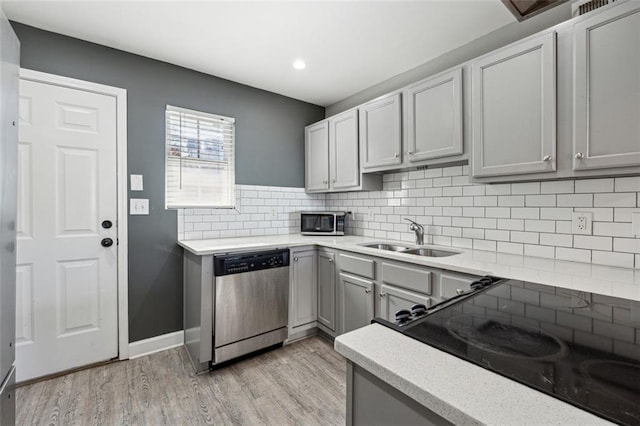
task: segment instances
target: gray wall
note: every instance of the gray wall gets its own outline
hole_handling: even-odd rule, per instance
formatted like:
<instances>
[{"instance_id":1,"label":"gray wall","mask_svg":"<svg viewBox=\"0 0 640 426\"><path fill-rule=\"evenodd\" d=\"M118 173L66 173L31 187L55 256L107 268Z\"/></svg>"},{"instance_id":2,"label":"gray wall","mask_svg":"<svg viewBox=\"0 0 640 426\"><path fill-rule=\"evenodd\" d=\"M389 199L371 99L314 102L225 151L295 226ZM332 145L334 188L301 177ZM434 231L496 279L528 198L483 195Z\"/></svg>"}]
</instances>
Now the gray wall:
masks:
<instances>
[{"instance_id":1,"label":"gray wall","mask_svg":"<svg viewBox=\"0 0 640 426\"><path fill-rule=\"evenodd\" d=\"M533 34L567 20L571 18L571 3L564 3L548 11L521 22L514 22L419 66L368 88L333 104L326 108L327 117L361 104L377 97L453 67L525 37Z\"/></svg>"},{"instance_id":2,"label":"gray wall","mask_svg":"<svg viewBox=\"0 0 640 426\"><path fill-rule=\"evenodd\" d=\"M21 42L21 67L123 88L128 90L128 173L144 174L144 192L128 193L133 198L150 198L150 216L129 216L129 322L130 342L182 329L182 250L176 245L177 231L176 211L164 210L164 113L166 103L236 118L236 182L242 184L304 187L304 126L324 118L324 108L162 62L27 26L13 22L13 26Z\"/></svg>"}]
</instances>

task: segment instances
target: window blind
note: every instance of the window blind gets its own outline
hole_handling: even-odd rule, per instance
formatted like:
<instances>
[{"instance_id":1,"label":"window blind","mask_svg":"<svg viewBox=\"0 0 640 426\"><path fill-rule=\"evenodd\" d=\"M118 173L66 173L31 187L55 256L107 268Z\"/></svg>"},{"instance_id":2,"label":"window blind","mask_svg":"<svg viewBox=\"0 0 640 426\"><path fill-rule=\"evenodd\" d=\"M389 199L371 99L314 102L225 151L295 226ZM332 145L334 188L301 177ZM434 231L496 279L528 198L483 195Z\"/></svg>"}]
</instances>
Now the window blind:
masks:
<instances>
[{"instance_id":1,"label":"window blind","mask_svg":"<svg viewBox=\"0 0 640 426\"><path fill-rule=\"evenodd\" d=\"M234 136L235 119L228 117L205 113L167 105L166 112L166 158L165 181L165 208L235 208Z\"/></svg>"}]
</instances>

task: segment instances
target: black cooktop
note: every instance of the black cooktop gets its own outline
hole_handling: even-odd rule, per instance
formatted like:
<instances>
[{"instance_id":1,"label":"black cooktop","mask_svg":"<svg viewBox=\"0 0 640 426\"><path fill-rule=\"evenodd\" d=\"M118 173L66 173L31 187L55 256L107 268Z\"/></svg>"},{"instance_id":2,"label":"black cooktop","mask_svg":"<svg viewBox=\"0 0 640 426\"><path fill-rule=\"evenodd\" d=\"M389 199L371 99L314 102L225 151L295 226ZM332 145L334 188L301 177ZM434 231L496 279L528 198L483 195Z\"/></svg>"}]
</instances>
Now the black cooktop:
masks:
<instances>
[{"instance_id":1,"label":"black cooktop","mask_svg":"<svg viewBox=\"0 0 640 426\"><path fill-rule=\"evenodd\" d=\"M640 425L640 302L513 280L503 280L460 301L400 327L378 320L406 335L541 391L614 422L629 425Z\"/></svg>"}]
</instances>

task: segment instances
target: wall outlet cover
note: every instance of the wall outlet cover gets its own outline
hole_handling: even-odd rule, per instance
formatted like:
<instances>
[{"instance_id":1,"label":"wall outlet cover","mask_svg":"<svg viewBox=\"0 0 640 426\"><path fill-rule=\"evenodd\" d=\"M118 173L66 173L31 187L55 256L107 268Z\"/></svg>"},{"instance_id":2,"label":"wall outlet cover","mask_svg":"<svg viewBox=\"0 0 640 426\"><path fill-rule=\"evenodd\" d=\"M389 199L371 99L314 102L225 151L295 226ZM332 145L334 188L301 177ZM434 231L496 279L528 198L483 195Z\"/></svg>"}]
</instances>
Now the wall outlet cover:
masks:
<instances>
[{"instance_id":1,"label":"wall outlet cover","mask_svg":"<svg viewBox=\"0 0 640 426\"><path fill-rule=\"evenodd\" d=\"M592 235L592 219L593 215L592 212L573 212L572 215L572 233L577 234Z\"/></svg>"},{"instance_id":2,"label":"wall outlet cover","mask_svg":"<svg viewBox=\"0 0 640 426\"><path fill-rule=\"evenodd\" d=\"M130 204L129 215L149 215L149 199L135 199L131 198L130 200Z\"/></svg>"}]
</instances>

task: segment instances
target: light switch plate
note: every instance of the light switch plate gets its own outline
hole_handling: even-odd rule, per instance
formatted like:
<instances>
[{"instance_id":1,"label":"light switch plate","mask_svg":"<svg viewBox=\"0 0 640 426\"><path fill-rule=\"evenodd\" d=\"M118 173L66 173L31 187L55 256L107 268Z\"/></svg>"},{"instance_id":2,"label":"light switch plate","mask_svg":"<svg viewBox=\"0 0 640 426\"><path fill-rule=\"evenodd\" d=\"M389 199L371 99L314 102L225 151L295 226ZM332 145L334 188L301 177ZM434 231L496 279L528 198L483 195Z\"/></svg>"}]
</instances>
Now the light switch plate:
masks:
<instances>
[{"instance_id":1,"label":"light switch plate","mask_svg":"<svg viewBox=\"0 0 640 426\"><path fill-rule=\"evenodd\" d=\"M129 215L149 215L149 199L135 199L131 198L130 201L130 206Z\"/></svg>"},{"instance_id":2,"label":"light switch plate","mask_svg":"<svg viewBox=\"0 0 640 426\"><path fill-rule=\"evenodd\" d=\"M632 218L632 234L635 236L640 236L640 212L632 212L631 216Z\"/></svg>"},{"instance_id":3,"label":"light switch plate","mask_svg":"<svg viewBox=\"0 0 640 426\"><path fill-rule=\"evenodd\" d=\"M143 175L137 174L131 174L130 177L130 187L131 191L143 191Z\"/></svg>"}]
</instances>

